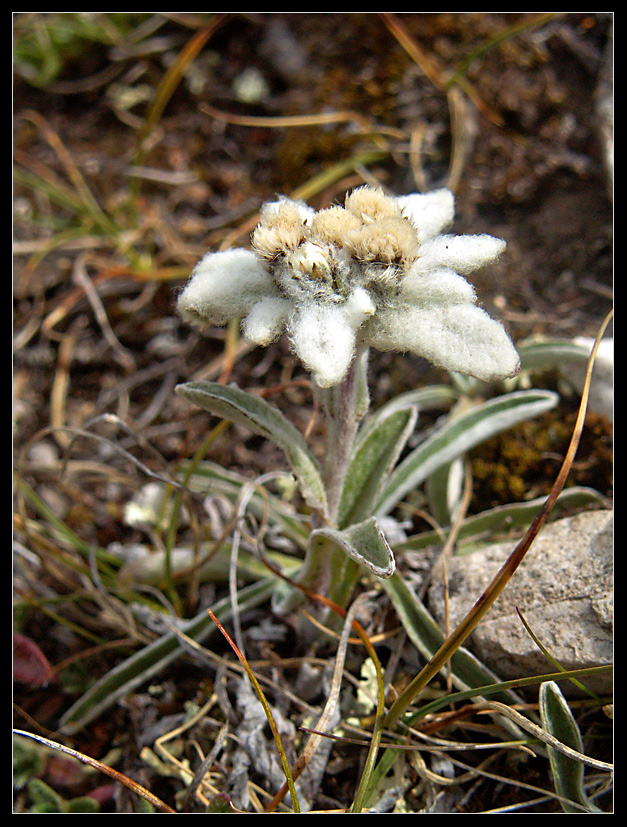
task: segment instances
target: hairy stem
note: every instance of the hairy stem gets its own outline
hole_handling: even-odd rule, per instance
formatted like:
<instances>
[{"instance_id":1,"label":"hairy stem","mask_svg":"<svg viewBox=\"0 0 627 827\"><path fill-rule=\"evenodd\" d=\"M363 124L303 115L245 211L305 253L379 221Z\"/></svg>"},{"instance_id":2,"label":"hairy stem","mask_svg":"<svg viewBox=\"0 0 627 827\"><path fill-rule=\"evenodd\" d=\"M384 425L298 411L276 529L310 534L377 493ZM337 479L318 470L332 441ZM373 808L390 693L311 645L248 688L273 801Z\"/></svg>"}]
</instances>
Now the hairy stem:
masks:
<instances>
[{"instance_id":1,"label":"hairy stem","mask_svg":"<svg viewBox=\"0 0 627 827\"><path fill-rule=\"evenodd\" d=\"M350 460L359 423L366 412L368 406L366 378L368 350L365 346L360 346L343 381L337 385L327 389L316 388L326 419L326 450L324 470L327 499L327 520L332 524L336 523L342 490L347 468Z\"/></svg>"},{"instance_id":2,"label":"hairy stem","mask_svg":"<svg viewBox=\"0 0 627 827\"><path fill-rule=\"evenodd\" d=\"M359 346L346 376L341 383L330 388L315 388L326 418L326 451L324 463L324 477L327 500L326 520L332 525L336 525L343 487L359 424L368 409L369 401L367 379L368 347ZM325 562L326 568L327 596L343 607L349 599L359 568L338 549L330 550Z\"/></svg>"}]
</instances>

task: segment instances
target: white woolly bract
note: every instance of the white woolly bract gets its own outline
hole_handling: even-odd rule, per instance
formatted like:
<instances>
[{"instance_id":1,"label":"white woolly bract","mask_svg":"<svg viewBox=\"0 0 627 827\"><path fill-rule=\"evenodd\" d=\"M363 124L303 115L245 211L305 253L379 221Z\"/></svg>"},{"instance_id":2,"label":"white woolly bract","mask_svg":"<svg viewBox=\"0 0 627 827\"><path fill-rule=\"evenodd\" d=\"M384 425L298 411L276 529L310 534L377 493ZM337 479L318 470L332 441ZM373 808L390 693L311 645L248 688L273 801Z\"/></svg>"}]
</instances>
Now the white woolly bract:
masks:
<instances>
[{"instance_id":1,"label":"white woolly bract","mask_svg":"<svg viewBox=\"0 0 627 827\"><path fill-rule=\"evenodd\" d=\"M277 293L272 279L260 260L249 250L236 248L214 253L207 253L196 266L188 283L178 299L177 308L180 314L191 324L224 325L232 318L246 315L260 298Z\"/></svg>"},{"instance_id":2,"label":"white woolly bract","mask_svg":"<svg viewBox=\"0 0 627 827\"><path fill-rule=\"evenodd\" d=\"M421 267L425 269L441 267L448 267L462 274L467 274L495 260L502 253L506 246L504 241L485 234L460 236L448 235L442 235L425 241L421 246Z\"/></svg>"},{"instance_id":3,"label":"white woolly bract","mask_svg":"<svg viewBox=\"0 0 627 827\"><path fill-rule=\"evenodd\" d=\"M294 348L303 364L312 372L314 380L321 387L329 387L340 383L346 374L353 357L356 342L355 331L346 313L338 305L312 304L303 307L298 310L289 324L290 337Z\"/></svg>"},{"instance_id":4,"label":"white woolly bract","mask_svg":"<svg viewBox=\"0 0 627 827\"><path fill-rule=\"evenodd\" d=\"M451 371L470 375L485 381L494 381L517 374L520 366L518 355L502 325L490 317L483 309L471 304L419 306L408 307L384 314L378 314L365 331L365 337L370 344L380 350L408 351L419 354L437 366Z\"/></svg>"},{"instance_id":5,"label":"white woolly bract","mask_svg":"<svg viewBox=\"0 0 627 827\"><path fill-rule=\"evenodd\" d=\"M438 235L447 226L451 223L454 217L454 196L448 189L440 189L427 193L418 193L397 197L396 200L401 210L402 215L410 221L416 230L420 242Z\"/></svg>"},{"instance_id":6,"label":"white woolly bract","mask_svg":"<svg viewBox=\"0 0 627 827\"><path fill-rule=\"evenodd\" d=\"M267 346L282 333L290 311L290 302L280 297L264 297L257 302L242 322L242 332L247 340L261 346Z\"/></svg>"}]
</instances>

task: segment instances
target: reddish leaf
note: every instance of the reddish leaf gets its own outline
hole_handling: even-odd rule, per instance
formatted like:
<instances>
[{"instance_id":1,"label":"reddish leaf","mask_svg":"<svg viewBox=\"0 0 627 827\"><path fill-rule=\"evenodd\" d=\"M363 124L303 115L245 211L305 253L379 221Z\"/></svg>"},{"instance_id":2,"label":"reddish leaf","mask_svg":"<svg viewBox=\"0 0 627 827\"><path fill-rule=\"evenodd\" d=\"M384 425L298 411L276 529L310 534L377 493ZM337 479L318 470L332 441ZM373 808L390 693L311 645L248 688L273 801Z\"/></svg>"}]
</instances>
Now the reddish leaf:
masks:
<instances>
[{"instance_id":1,"label":"reddish leaf","mask_svg":"<svg viewBox=\"0 0 627 827\"><path fill-rule=\"evenodd\" d=\"M48 684L52 676L52 670L48 661L37 645L30 639L18 633L13 633L13 674L14 680L36 687L42 687Z\"/></svg>"},{"instance_id":2,"label":"reddish leaf","mask_svg":"<svg viewBox=\"0 0 627 827\"><path fill-rule=\"evenodd\" d=\"M85 766L75 759L66 757L59 755L53 755L48 760L46 765L45 778L46 782L55 789L59 787L70 788L76 787L83 783L85 776Z\"/></svg>"},{"instance_id":3,"label":"reddish leaf","mask_svg":"<svg viewBox=\"0 0 627 827\"><path fill-rule=\"evenodd\" d=\"M86 796L95 800L101 805L105 804L112 799L116 789L116 784L111 783L99 786L87 793Z\"/></svg>"}]
</instances>

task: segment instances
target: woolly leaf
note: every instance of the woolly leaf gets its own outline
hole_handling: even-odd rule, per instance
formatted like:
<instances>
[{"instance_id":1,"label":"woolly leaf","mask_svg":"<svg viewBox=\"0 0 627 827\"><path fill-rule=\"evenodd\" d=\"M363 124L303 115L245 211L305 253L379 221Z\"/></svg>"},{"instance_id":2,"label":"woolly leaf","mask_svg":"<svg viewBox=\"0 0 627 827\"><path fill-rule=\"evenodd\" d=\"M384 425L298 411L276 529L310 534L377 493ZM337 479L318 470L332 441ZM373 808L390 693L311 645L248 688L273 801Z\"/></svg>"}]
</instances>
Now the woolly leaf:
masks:
<instances>
[{"instance_id":1,"label":"woolly leaf","mask_svg":"<svg viewBox=\"0 0 627 827\"><path fill-rule=\"evenodd\" d=\"M600 813L604 812L591 802L585 792L583 763L562 753L551 746L547 746L548 753L555 790L562 798L560 803L565 813ZM539 706L543 728L563 744L583 754L583 745L579 729L566 700L557 684L552 681L546 681L540 685Z\"/></svg>"},{"instance_id":2,"label":"woolly leaf","mask_svg":"<svg viewBox=\"0 0 627 827\"><path fill-rule=\"evenodd\" d=\"M338 523L342 527L364 520L370 515L386 479L415 425L417 415L414 408L406 408L394 412L376 422L357 443L347 471L340 501Z\"/></svg>"},{"instance_id":3,"label":"woolly leaf","mask_svg":"<svg viewBox=\"0 0 627 827\"><path fill-rule=\"evenodd\" d=\"M376 514L381 515L388 513L408 494L438 469L482 442L523 421L539 415L555 407L558 401L558 395L549 391L530 390L514 392L492 399L473 408L468 412L450 420L422 443L404 459L391 475L387 482L377 505Z\"/></svg>"},{"instance_id":4,"label":"woolly leaf","mask_svg":"<svg viewBox=\"0 0 627 827\"><path fill-rule=\"evenodd\" d=\"M311 543L314 548L318 545L330 543L341 550L354 560L367 568L377 576L383 578L391 577L395 570L395 561L391 550L375 518L371 517L363 522L350 526L342 531L327 527L315 530L311 535Z\"/></svg>"},{"instance_id":5,"label":"woolly leaf","mask_svg":"<svg viewBox=\"0 0 627 827\"><path fill-rule=\"evenodd\" d=\"M324 512L326 505L326 497L318 463L311 453L302 435L283 415L279 410L260 397L246 392L234 385L225 386L218 383L206 382L190 382L176 387L176 392L185 399L210 413L247 427L255 433L271 440L282 449L300 486L304 498L311 507Z\"/></svg>"}]
</instances>

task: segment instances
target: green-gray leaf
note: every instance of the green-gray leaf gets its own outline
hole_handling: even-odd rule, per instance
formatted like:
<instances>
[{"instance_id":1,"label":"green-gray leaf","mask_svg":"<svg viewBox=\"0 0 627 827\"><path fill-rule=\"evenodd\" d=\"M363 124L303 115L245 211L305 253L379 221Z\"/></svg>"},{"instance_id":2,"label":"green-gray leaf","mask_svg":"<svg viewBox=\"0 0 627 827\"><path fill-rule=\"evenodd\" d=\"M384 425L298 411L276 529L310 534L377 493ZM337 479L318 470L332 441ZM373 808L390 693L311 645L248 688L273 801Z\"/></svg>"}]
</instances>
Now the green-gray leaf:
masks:
<instances>
[{"instance_id":1,"label":"green-gray leaf","mask_svg":"<svg viewBox=\"0 0 627 827\"><path fill-rule=\"evenodd\" d=\"M384 484L402 449L414 428L417 415L415 408L411 407L395 411L375 422L358 441L348 467L342 492L338 516L338 525L342 528L354 523L360 522L370 516Z\"/></svg>"},{"instance_id":2,"label":"green-gray leaf","mask_svg":"<svg viewBox=\"0 0 627 827\"><path fill-rule=\"evenodd\" d=\"M519 502L496 507L464 519L458 529L456 535L460 554L464 553L463 541L474 537L473 545L496 535L514 530L527 528L545 502L546 496L525 502ZM599 492L589 488L573 486L561 492L552 510L550 519L554 519L565 514L572 513L573 509L605 504L605 500ZM440 545L449 535L450 527L444 527L437 530L427 531L409 537L404 541L394 544L394 552L398 555L408 550L419 550L435 545Z\"/></svg>"},{"instance_id":3,"label":"green-gray leaf","mask_svg":"<svg viewBox=\"0 0 627 827\"><path fill-rule=\"evenodd\" d=\"M391 577L395 570L395 561L391 550L375 518L372 517L362 522L351 526L343 530L339 530L327 527L312 531L310 542L313 548L320 544L325 545L329 543L340 549L354 560L367 568L377 576L383 578Z\"/></svg>"},{"instance_id":4,"label":"green-gray leaf","mask_svg":"<svg viewBox=\"0 0 627 827\"><path fill-rule=\"evenodd\" d=\"M225 386L218 383L206 382L191 382L176 387L176 392L188 401L213 414L247 427L252 431L271 440L282 449L300 486L302 495L311 507L322 512L326 510L326 495L319 466L315 458L311 453L301 433L287 420L279 410L260 397L246 392L234 385Z\"/></svg>"},{"instance_id":5,"label":"green-gray leaf","mask_svg":"<svg viewBox=\"0 0 627 827\"><path fill-rule=\"evenodd\" d=\"M484 441L521 422L539 415L555 407L559 397L554 392L530 390L513 392L485 402L450 420L409 454L390 476L377 505L376 514L382 515L390 512L409 492L417 487L437 469Z\"/></svg>"},{"instance_id":6,"label":"green-gray leaf","mask_svg":"<svg viewBox=\"0 0 627 827\"><path fill-rule=\"evenodd\" d=\"M380 418L388 416L389 414L402 408L414 407L419 413L423 411L448 408L459 399L459 393L451 385L431 385L402 393L392 398L369 416L364 422L363 431Z\"/></svg>"},{"instance_id":7,"label":"green-gray leaf","mask_svg":"<svg viewBox=\"0 0 627 827\"><path fill-rule=\"evenodd\" d=\"M113 668L101 678L65 712L61 720L60 730L68 735L74 733L113 706L116 702L159 674L174 660L186 652L175 630L163 635L147 645ZM237 599L238 610L242 612L268 601L276 585L277 579L273 576L258 581L240 590ZM181 632L201 644L217 628L206 611L202 611L199 615L183 625ZM222 624L232 619L233 602L228 595L213 606L214 614Z\"/></svg>"},{"instance_id":8,"label":"green-gray leaf","mask_svg":"<svg viewBox=\"0 0 627 827\"><path fill-rule=\"evenodd\" d=\"M561 805L566 813L579 813L586 812L598 814L604 812L591 802L585 791L583 780L584 776L583 763L547 745L547 749L556 793L561 797ZM556 682L548 681L541 684L539 696L539 707L543 728L558 741L579 753L583 753L583 744L577 724L561 691Z\"/></svg>"},{"instance_id":9,"label":"green-gray leaf","mask_svg":"<svg viewBox=\"0 0 627 827\"><path fill-rule=\"evenodd\" d=\"M590 356L591 345L579 343L572 340L558 339L532 340L517 345L521 361L521 370L547 370L568 365L586 366Z\"/></svg>"}]
</instances>

